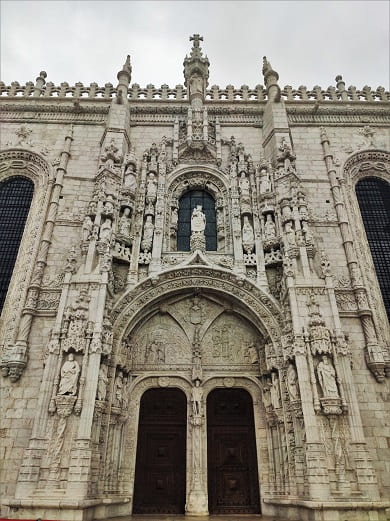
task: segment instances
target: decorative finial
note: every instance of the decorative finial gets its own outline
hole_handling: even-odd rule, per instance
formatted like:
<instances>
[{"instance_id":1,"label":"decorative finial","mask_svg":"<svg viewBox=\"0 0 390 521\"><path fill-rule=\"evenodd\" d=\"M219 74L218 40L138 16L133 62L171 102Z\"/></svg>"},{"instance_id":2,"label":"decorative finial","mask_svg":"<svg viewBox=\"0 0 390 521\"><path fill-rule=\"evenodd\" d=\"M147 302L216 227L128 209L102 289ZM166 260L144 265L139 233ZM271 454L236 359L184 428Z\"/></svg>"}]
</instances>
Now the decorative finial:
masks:
<instances>
[{"instance_id":1,"label":"decorative finial","mask_svg":"<svg viewBox=\"0 0 390 521\"><path fill-rule=\"evenodd\" d=\"M199 42L202 41L203 41L203 37L198 34L194 34L194 35L189 37L189 40L194 42L193 45L194 48L198 48L200 47Z\"/></svg>"},{"instance_id":2,"label":"decorative finial","mask_svg":"<svg viewBox=\"0 0 390 521\"><path fill-rule=\"evenodd\" d=\"M266 56L263 56L263 66L262 71L264 78L265 86L267 87L268 95L268 99L271 101L280 101L281 92L278 83L279 75L272 67Z\"/></svg>"}]
</instances>

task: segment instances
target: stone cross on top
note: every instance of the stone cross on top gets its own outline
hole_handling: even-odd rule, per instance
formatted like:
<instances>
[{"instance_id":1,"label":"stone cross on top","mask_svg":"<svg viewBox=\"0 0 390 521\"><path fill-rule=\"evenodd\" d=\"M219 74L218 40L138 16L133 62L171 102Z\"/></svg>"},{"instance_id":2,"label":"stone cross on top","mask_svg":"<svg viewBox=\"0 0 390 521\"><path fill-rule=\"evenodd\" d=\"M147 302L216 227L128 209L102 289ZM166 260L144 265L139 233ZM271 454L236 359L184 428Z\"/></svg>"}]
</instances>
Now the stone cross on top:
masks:
<instances>
[{"instance_id":1,"label":"stone cross on top","mask_svg":"<svg viewBox=\"0 0 390 521\"><path fill-rule=\"evenodd\" d=\"M202 41L203 41L203 37L198 34L194 34L193 36L190 36L189 40L194 42L193 44L194 48L199 48L199 42Z\"/></svg>"}]
</instances>

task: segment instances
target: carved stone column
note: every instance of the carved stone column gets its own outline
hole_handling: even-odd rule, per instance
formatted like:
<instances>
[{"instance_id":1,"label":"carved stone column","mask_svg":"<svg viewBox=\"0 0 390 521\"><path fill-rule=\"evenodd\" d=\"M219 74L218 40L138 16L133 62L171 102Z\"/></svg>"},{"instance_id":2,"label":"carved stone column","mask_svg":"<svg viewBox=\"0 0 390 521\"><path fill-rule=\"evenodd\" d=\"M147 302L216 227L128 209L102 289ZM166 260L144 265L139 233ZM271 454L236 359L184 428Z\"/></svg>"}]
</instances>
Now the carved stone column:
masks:
<instances>
[{"instance_id":1,"label":"carved stone column","mask_svg":"<svg viewBox=\"0 0 390 521\"><path fill-rule=\"evenodd\" d=\"M190 418L191 448L191 469L192 479L190 485L190 491L188 495L188 499L185 510L187 515L208 515L208 498L206 486L207 486L205 462L205 454L203 441L206 437L205 423L200 408L199 412L193 414Z\"/></svg>"}]
</instances>

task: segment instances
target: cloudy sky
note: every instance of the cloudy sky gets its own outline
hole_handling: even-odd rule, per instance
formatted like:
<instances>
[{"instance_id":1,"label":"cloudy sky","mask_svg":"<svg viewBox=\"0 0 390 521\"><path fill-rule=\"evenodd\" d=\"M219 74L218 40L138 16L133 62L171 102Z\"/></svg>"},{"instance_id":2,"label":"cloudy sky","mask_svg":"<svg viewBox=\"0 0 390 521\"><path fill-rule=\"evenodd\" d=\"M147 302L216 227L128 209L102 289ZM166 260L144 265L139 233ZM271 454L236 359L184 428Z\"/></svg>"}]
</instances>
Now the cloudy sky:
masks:
<instances>
[{"instance_id":1,"label":"cloudy sky","mask_svg":"<svg viewBox=\"0 0 390 521\"><path fill-rule=\"evenodd\" d=\"M334 84L336 74L342 74L347 85L389 88L389 2L385 0L368 0L244 1L181 0L171 1L112 1L78 0L66 1L2 0L1 5L1 78L5 83L34 81L40 70L47 70L47 80L58 84L63 81L73 84L78 81L88 84L92 82L117 84L116 75L128 54L132 55L132 83L174 86L183 82L183 58L190 49L189 34L198 33L205 37L202 46L210 61L210 84L239 86L246 84L252 87L264 81L261 74L262 56L266 55L279 73L281 86L319 85L325 88Z\"/></svg>"}]
</instances>

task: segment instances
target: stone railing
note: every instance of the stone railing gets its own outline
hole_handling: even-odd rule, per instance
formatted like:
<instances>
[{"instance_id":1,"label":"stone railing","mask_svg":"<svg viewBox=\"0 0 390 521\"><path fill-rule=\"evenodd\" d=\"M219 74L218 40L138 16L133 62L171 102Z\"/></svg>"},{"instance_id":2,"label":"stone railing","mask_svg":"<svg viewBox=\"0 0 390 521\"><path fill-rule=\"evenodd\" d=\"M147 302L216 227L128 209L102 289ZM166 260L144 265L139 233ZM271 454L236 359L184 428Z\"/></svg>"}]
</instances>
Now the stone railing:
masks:
<instances>
[{"instance_id":1,"label":"stone railing","mask_svg":"<svg viewBox=\"0 0 390 521\"><path fill-rule=\"evenodd\" d=\"M69 98L103 99L108 100L116 96L117 89L110 83L106 83L102 88L95 83L85 86L79 82L72 86L65 82L56 87L52 82L39 85L31 82L21 85L17 82L12 82L10 86L6 86L3 82L0 82L0 97L21 97L25 98L36 97L46 98L50 97ZM304 86L294 89L290 86L285 86L281 91L281 97L288 101L360 101L390 101L390 93L381 86L374 90L367 86L359 90L352 85L348 89L340 90L332 85L325 90L316 85L311 91ZM224 90L215 85L206 91L206 100L231 102L238 101L264 101L268 98L266 90L261 84L252 89L245 85L237 89L229 84ZM187 99L187 90L181 85L171 88L165 84L158 88L150 84L143 88L136 84L132 84L128 90L128 96L130 100L183 100Z\"/></svg>"}]
</instances>

